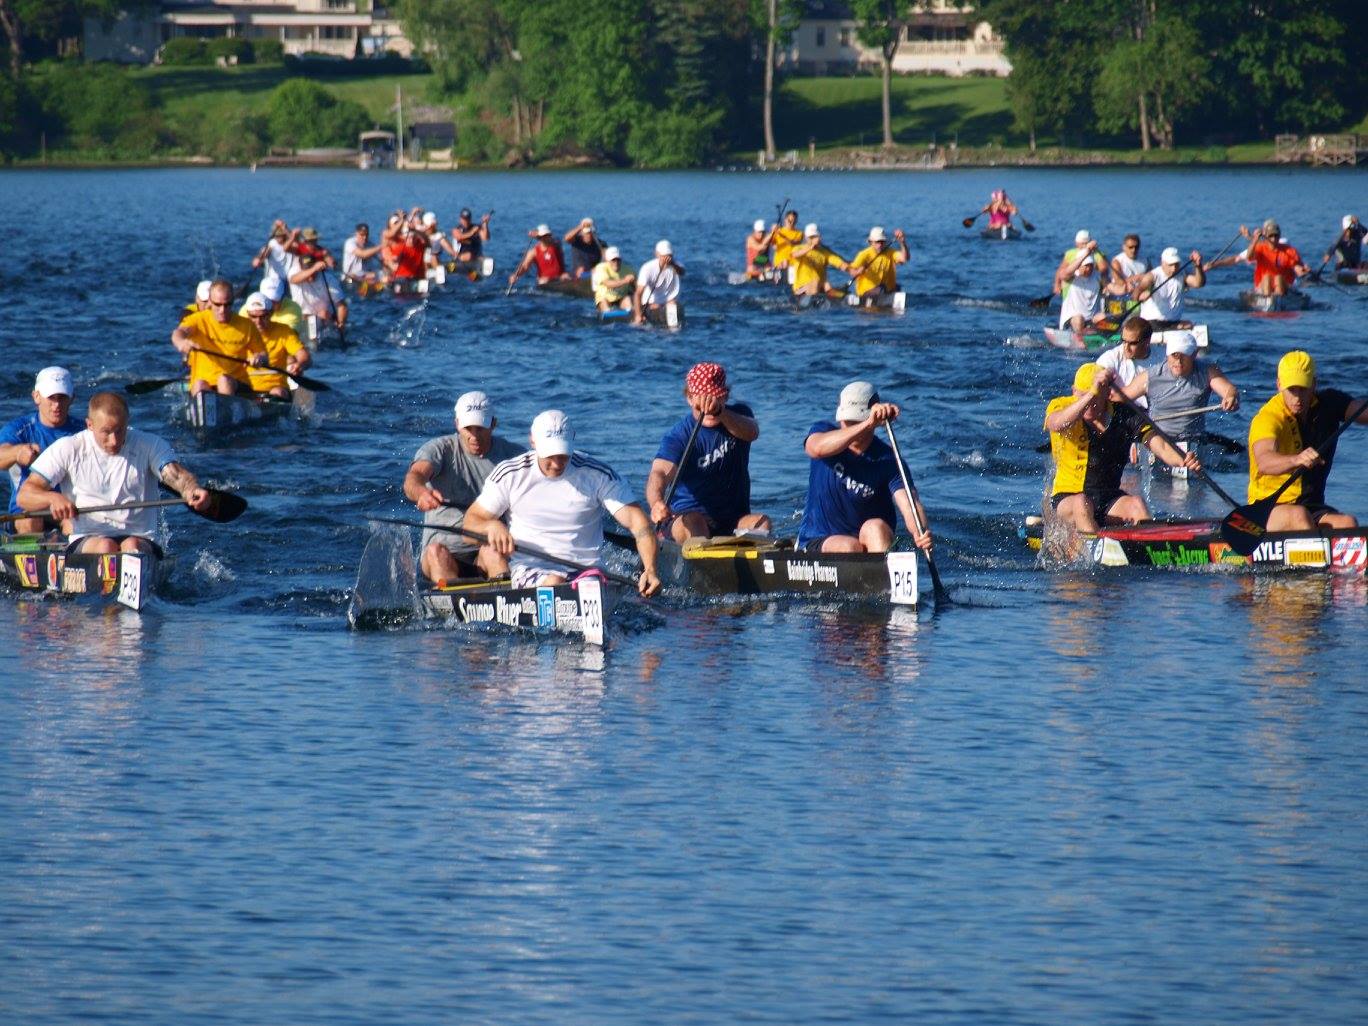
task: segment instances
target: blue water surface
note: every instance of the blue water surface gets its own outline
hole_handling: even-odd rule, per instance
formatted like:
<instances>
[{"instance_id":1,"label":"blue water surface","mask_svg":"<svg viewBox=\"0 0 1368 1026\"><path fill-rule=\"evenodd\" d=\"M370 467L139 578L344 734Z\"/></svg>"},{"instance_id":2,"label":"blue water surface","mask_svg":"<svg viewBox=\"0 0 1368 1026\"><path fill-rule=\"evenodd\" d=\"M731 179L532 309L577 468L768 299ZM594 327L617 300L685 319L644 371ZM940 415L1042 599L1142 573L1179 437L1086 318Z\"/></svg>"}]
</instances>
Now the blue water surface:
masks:
<instances>
[{"instance_id":1,"label":"blue water surface","mask_svg":"<svg viewBox=\"0 0 1368 1026\"><path fill-rule=\"evenodd\" d=\"M1028 299L1048 292L1053 264L1083 226L1110 250L1137 229L1151 258L1167 244L1211 254L1270 213L1314 263L1364 195L1362 172L1011 170L934 174L472 173L192 170L4 173L0 196L12 243L0 255L0 396L11 416L27 411L33 371L54 361L72 367L81 394L178 371L168 336L197 279L218 272L241 281L274 216L314 225L337 250L354 224L420 202L451 224L460 206L496 210L491 253L507 272L539 220L563 231L586 214L636 264L667 236L686 268L687 326L679 333L597 324L582 301L458 282L425 303L358 302L347 349L324 349L310 373L334 384L305 421L205 444L180 427L174 395L136 399L133 423L169 436L195 471L248 497L250 513L225 528L174 511L165 518L175 562L165 595L143 614L45 600L0 603L0 1019L33 1024L708 1023L1346 1023L1368 1019L1368 834L1362 800L1368 703L1361 665L1368 593L1363 577L1128 570L1045 572L1015 538L1021 516L1040 509L1044 402L1067 391L1077 359L1046 348ZM938 614L829 602L671 599L627 611L608 651L466 628L351 633L343 615L371 515L412 515L399 486L416 447L449 427L455 395L483 387L497 404L501 432L520 441L536 411L559 406L576 418L580 442L641 488L660 437L683 412L682 374L700 359L718 359L763 426L751 458L755 505L792 532L804 503L806 427L832 413L842 384L864 377L905 408L899 435L939 537L938 562L957 604ZM788 198L848 258L874 223L907 229L913 250L906 317L791 310L770 291L728 287L748 225ZM1320 286L1300 316L1252 317L1235 308L1248 272L1223 271L1191 302L1246 407L1211 426L1241 440L1286 348L1310 348L1326 382L1364 395L1360 295ZM986 244L958 223L1004 185L1039 230L1018 243ZM1368 438L1350 435L1339 448L1329 500L1368 515ZM1221 513L1222 503L1196 483L1186 494L1155 486L1156 510ZM1242 496L1245 467L1239 457L1215 467L1227 489Z\"/></svg>"}]
</instances>

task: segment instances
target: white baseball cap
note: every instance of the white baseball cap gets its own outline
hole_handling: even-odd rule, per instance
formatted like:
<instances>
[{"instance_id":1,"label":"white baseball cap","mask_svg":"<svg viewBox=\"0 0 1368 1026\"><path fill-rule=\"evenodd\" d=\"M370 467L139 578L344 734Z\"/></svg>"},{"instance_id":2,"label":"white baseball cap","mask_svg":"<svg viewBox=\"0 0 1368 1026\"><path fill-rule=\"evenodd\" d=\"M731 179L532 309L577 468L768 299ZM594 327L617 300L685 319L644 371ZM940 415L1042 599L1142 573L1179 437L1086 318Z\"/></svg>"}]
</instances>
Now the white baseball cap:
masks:
<instances>
[{"instance_id":1,"label":"white baseball cap","mask_svg":"<svg viewBox=\"0 0 1368 1026\"><path fill-rule=\"evenodd\" d=\"M559 455L570 455L573 450L573 444L575 433L565 414L558 410L548 410L536 415L531 426L531 436L536 456L540 458Z\"/></svg>"},{"instance_id":2,"label":"white baseball cap","mask_svg":"<svg viewBox=\"0 0 1368 1026\"><path fill-rule=\"evenodd\" d=\"M603 259L606 261L611 261L620 258L620 252L617 246L607 246L603 252Z\"/></svg>"},{"instance_id":3,"label":"white baseball cap","mask_svg":"<svg viewBox=\"0 0 1368 1026\"><path fill-rule=\"evenodd\" d=\"M655 244L654 251L657 256L669 255L673 255L673 249L669 241L662 239Z\"/></svg>"},{"instance_id":4,"label":"white baseball cap","mask_svg":"<svg viewBox=\"0 0 1368 1026\"><path fill-rule=\"evenodd\" d=\"M753 230L759 232L765 231L766 227L765 221L762 219L757 219L753 224Z\"/></svg>"},{"instance_id":5,"label":"white baseball cap","mask_svg":"<svg viewBox=\"0 0 1368 1026\"><path fill-rule=\"evenodd\" d=\"M538 238L552 234L551 233L549 226L543 223L538 225L535 230L536 235Z\"/></svg>"},{"instance_id":6,"label":"white baseball cap","mask_svg":"<svg viewBox=\"0 0 1368 1026\"><path fill-rule=\"evenodd\" d=\"M74 397L74 391L72 377L67 369L56 366L51 366L41 370L36 376L34 388L46 399L56 395L65 395L69 397Z\"/></svg>"},{"instance_id":7,"label":"white baseball cap","mask_svg":"<svg viewBox=\"0 0 1368 1026\"><path fill-rule=\"evenodd\" d=\"M1342 229L1348 229L1354 221L1354 215L1347 215L1342 218Z\"/></svg>"},{"instance_id":8,"label":"white baseball cap","mask_svg":"<svg viewBox=\"0 0 1368 1026\"><path fill-rule=\"evenodd\" d=\"M836 415L837 421L863 421L870 415L870 406L880 400L874 384L864 381L855 381L844 387L840 394Z\"/></svg>"},{"instance_id":9,"label":"white baseball cap","mask_svg":"<svg viewBox=\"0 0 1368 1026\"><path fill-rule=\"evenodd\" d=\"M199 282L196 288L195 297L198 302L206 302L209 300L212 281L207 279Z\"/></svg>"},{"instance_id":10,"label":"white baseball cap","mask_svg":"<svg viewBox=\"0 0 1368 1026\"><path fill-rule=\"evenodd\" d=\"M270 310L272 305L270 300L260 292L253 292L246 299L243 306L244 311L250 313L264 313Z\"/></svg>"},{"instance_id":11,"label":"white baseball cap","mask_svg":"<svg viewBox=\"0 0 1368 1026\"><path fill-rule=\"evenodd\" d=\"M494 418L494 411L492 402L484 391L473 390L462 394L457 400L454 408L457 427L467 427L476 426L488 428L492 426Z\"/></svg>"},{"instance_id":12,"label":"white baseball cap","mask_svg":"<svg viewBox=\"0 0 1368 1026\"><path fill-rule=\"evenodd\" d=\"M880 226L875 226L870 229L868 237L868 241L872 242L877 241L886 241L886 235L884 229Z\"/></svg>"},{"instance_id":13,"label":"white baseball cap","mask_svg":"<svg viewBox=\"0 0 1368 1026\"><path fill-rule=\"evenodd\" d=\"M1075 246L1080 246L1084 245L1092 239L1087 229L1081 229L1076 232L1074 239Z\"/></svg>"},{"instance_id":14,"label":"white baseball cap","mask_svg":"<svg viewBox=\"0 0 1368 1026\"><path fill-rule=\"evenodd\" d=\"M1190 356L1197 354L1198 346L1195 338L1192 333L1185 331L1175 331L1166 336L1166 352L1171 355L1176 353Z\"/></svg>"},{"instance_id":15,"label":"white baseball cap","mask_svg":"<svg viewBox=\"0 0 1368 1026\"><path fill-rule=\"evenodd\" d=\"M422 224L430 226L437 224L437 215L431 211L423 213L422 220Z\"/></svg>"},{"instance_id":16,"label":"white baseball cap","mask_svg":"<svg viewBox=\"0 0 1368 1026\"><path fill-rule=\"evenodd\" d=\"M595 225L593 220L589 218L585 218L582 227L586 229L594 229Z\"/></svg>"},{"instance_id":17,"label":"white baseball cap","mask_svg":"<svg viewBox=\"0 0 1368 1026\"><path fill-rule=\"evenodd\" d=\"M1162 251L1161 258L1161 264L1167 265L1170 264L1178 264L1182 263L1180 253L1176 247L1167 247Z\"/></svg>"},{"instance_id":18,"label":"white baseball cap","mask_svg":"<svg viewBox=\"0 0 1368 1026\"><path fill-rule=\"evenodd\" d=\"M807 238L819 236L820 232L817 223L808 223L804 229L804 237Z\"/></svg>"}]
</instances>

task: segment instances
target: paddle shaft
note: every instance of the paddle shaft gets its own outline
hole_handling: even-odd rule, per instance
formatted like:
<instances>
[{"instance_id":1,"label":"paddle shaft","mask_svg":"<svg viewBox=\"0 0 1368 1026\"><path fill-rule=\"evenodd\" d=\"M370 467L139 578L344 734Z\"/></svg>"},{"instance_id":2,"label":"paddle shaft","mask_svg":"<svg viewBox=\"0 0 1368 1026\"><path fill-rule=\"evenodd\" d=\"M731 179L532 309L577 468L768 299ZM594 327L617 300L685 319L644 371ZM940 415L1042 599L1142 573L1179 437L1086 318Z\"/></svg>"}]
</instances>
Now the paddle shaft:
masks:
<instances>
[{"instance_id":1,"label":"paddle shaft","mask_svg":"<svg viewBox=\"0 0 1368 1026\"><path fill-rule=\"evenodd\" d=\"M319 274L323 281L323 288L328 300L334 323L337 327L340 342L345 347L346 339L345 330L339 319L336 305L332 295L328 275L328 271L325 264L325 269Z\"/></svg>"},{"instance_id":2,"label":"paddle shaft","mask_svg":"<svg viewBox=\"0 0 1368 1026\"><path fill-rule=\"evenodd\" d=\"M76 510L76 516L103 512L126 511L161 507L186 506L198 515L217 523L231 522L247 509L247 502L235 494L211 488L205 488L211 499L210 507L203 511L193 509L183 498L155 500L141 500L128 503L94 506ZM11 522L30 517L51 518L51 512L45 511L0 515L0 522Z\"/></svg>"},{"instance_id":3,"label":"paddle shaft","mask_svg":"<svg viewBox=\"0 0 1368 1026\"><path fill-rule=\"evenodd\" d=\"M76 516L102 512L123 511L185 505L185 500L179 499L148 500L124 504L103 505L83 508L76 510ZM52 515L46 510L0 515L0 522L14 522L18 520L39 517L48 518Z\"/></svg>"},{"instance_id":4,"label":"paddle shaft","mask_svg":"<svg viewBox=\"0 0 1368 1026\"><path fill-rule=\"evenodd\" d=\"M282 368L266 365L257 365L248 360L242 359L218 352L204 350L197 348L192 348L192 352L199 352L206 355L266 371L271 371L282 374L294 381L301 386L314 391L331 391L331 386L325 383L296 374ZM170 379L173 381L181 379Z\"/></svg>"},{"instance_id":5,"label":"paddle shaft","mask_svg":"<svg viewBox=\"0 0 1368 1026\"><path fill-rule=\"evenodd\" d=\"M582 564L556 556L539 548L522 543L514 542L514 550L526 555L548 560L562 566L581 572L600 572L609 580L627 587L636 588L637 582L618 574L595 567ZM489 538L486 534L462 527L453 527L409 521L395 518L369 517L370 521L414 528L462 535L484 544L489 543Z\"/></svg>"},{"instance_id":6,"label":"paddle shaft","mask_svg":"<svg viewBox=\"0 0 1368 1026\"><path fill-rule=\"evenodd\" d=\"M919 534L927 534L927 529L917 510L916 496L902 459L899 447L891 420L884 423L907 497L912 520ZM938 606L949 602L949 596L941 581L932 551L928 549L925 554L933 585L933 592Z\"/></svg>"},{"instance_id":7,"label":"paddle shaft","mask_svg":"<svg viewBox=\"0 0 1368 1026\"><path fill-rule=\"evenodd\" d=\"M1171 437L1163 431L1145 409L1118 389L1124 403L1134 411L1156 434L1177 451L1182 452ZM1234 508L1238 508L1239 504L1212 478L1203 467L1197 470L1199 477L1209 485L1220 497Z\"/></svg>"},{"instance_id":8,"label":"paddle shaft","mask_svg":"<svg viewBox=\"0 0 1368 1026\"><path fill-rule=\"evenodd\" d=\"M1160 421L1198 415L1223 410L1222 404L1215 404L1206 406L1179 411L1152 417L1154 421Z\"/></svg>"},{"instance_id":9,"label":"paddle shaft","mask_svg":"<svg viewBox=\"0 0 1368 1026\"><path fill-rule=\"evenodd\" d=\"M679 461L663 498L664 504L668 507L677 489L685 463L690 454L696 437L702 424L703 415L698 413L688 437Z\"/></svg>"}]
</instances>

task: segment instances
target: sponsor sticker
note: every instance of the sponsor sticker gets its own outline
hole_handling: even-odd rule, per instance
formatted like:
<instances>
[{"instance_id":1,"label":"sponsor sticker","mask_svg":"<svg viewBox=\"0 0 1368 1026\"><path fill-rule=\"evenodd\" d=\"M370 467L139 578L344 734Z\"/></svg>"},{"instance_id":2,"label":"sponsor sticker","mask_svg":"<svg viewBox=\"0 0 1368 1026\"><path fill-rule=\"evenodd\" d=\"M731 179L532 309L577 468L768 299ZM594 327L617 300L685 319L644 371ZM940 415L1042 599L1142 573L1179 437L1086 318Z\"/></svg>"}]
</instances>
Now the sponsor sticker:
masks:
<instances>
[{"instance_id":1,"label":"sponsor sticker","mask_svg":"<svg viewBox=\"0 0 1368 1026\"><path fill-rule=\"evenodd\" d=\"M546 586L536 588L536 624L540 627L554 627L556 623L556 614L554 589Z\"/></svg>"},{"instance_id":2,"label":"sponsor sticker","mask_svg":"<svg viewBox=\"0 0 1368 1026\"><path fill-rule=\"evenodd\" d=\"M85 568L64 567L62 576L61 589L62 593L77 594L84 594L87 589L87 576Z\"/></svg>"},{"instance_id":3,"label":"sponsor sticker","mask_svg":"<svg viewBox=\"0 0 1368 1026\"><path fill-rule=\"evenodd\" d=\"M1338 568L1364 568L1368 563L1368 537L1363 536L1334 538L1331 542L1331 565Z\"/></svg>"},{"instance_id":4,"label":"sponsor sticker","mask_svg":"<svg viewBox=\"0 0 1368 1026\"><path fill-rule=\"evenodd\" d=\"M916 606L918 601L918 557L916 552L889 552L886 558L886 562L890 585L890 600L893 605Z\"/></svg>"},{"instance_id":5,"label":"sponsor sticker","mask_svg":"<svg viewBox=\"0 0 1368 1026\"><path fill-rule=\"evenodd\" d=\"M40 586L38 578L37 557L31 554L15 556L15 566L22 584L26 587L35 588Z\"/></svg>"},{"instance_id":6,"label":"sponsor sticker","mask_svg":"<svg viewBox=\"0 0 1368 1026\"><path fill-rule=\"evenodd\" d=\"M1290 567L1325 567L1329 564L1328 548L1325 539L1288 539L1284 546L1286 565Z\"/></svg>"}]
</instances>

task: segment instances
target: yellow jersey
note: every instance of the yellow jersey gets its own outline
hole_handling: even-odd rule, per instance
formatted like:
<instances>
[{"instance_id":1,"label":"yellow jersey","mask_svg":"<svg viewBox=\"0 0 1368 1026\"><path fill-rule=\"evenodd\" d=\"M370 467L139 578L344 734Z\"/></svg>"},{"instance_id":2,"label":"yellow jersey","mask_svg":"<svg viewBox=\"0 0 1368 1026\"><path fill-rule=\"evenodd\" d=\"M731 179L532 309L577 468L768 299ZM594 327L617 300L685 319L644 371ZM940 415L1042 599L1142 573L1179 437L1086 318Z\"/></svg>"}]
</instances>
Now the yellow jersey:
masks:
<instances>
[{"instance_id":1,"label":"yellow jersey","mask_svg":"<svg viewBox=\"0 0 1368 1026\"><path fill-rule=\"evenodd\" d=\"M595 303L601 303L616 304L631 294L632 288L631 284L610 288L606 285L607 281L623 278L630 272L623 270L615 271L609 262L604 261L595 266L592 272L591 279Z\"/></svg>"},{"instance_id":2,"label":"yellow jersey","mask_svg":"<svg viewBox=\"0 0 1368 1026\"><path fill-rule=\"evenodd\" d=\"M901 252L886 245L880 253L871 245L860 251L850 263L850 270L859 269L860 273L855 277L854 282L857 295L862 296L874 288L881 286L886 293L893 293L897 291L896 253Z\"/></svg>"},{"instance_id":3,"label":"yellow jersey","mask_svg":"<svg viewBox=\"0 0 1368 1026\"><path fill-rule=\"evenodd\" d=\"M1294 455L1305 449L1299 420L1287 409L1279 392L1265 403L1251 421L1248 434L1249 477L1247 501L1252 503L1273 494L1291 472L1275 475L1259 473L1254 455L1254 443L1263 439L1273 439L1276 453L1283 455ZM1304 474L1279 496L1278 503L1295 503L1302 497Z\"/></svg>"},{"instance_id":4,"label":"yellow jersey","mask_svg":"<svg viewBox=\"0 0 1368 1026\"><path fill-rule=\"evenodd\" d=\"M289 357L304 350L295 332L282 324L268 321L264 332L260 332L268 357L267 363L271 366L286 367ZM282 374L262 368L249 368L251 387L260 392L287 385L287 378Z\"/></svg>"},{"instance_id":5,"label":"yellow jersey","mask_svg":"<svg viewBox=\"0 0 1368 1026\"><path fill-rule=\"evenodd\" d=\"M248 369L244 364L218 358L212 354L221 353L239 360L248 360L254 354L266 351L260 336L250 320L240 315L230 315L226 323L217 322L212 309L190 314L180 326L189 336L195 348L204 351L189 353L190 381L203 380L213 385L222 373L245 384L250 384Z\"/></svg>"},{"instance_id":6,"label":"yellow jersey","mask_svg":"<svg viewBox=\"0 0 1368 1026\"><path fill-rule=\"evenodd\" d=\"M1108 424L1102 432L1095 432L1082 417L1064 430L1050 432L1051 451L1056 468L1051 494L1055 496L1081 493L1106 496L1119 491L1122 474L1128 462L1131 442L1148 440L1151 430L1130 408L1109 403ZM1047 406L1045 419L1077 402L1079 397L1071 394L1053 399Z\"/></svg>"},{"instance_id":7,"label":"yellow jersey","mask_svg":"<svg viewBox=\"0 0 1368 1026\"><path fill-rule=\"evenodd\" d=\"M801 256L791 256L790 261L794 269L793 291L797 293L806 286L814 282L825 288L827 280L827 267L832 264L838 268L846 267L845 261L833 252L820 245Z\"/></svg>"},{"instance_id":8,"label":"yellow jersey","mask_svg":"<svg viewBox=\"0 0 1368 1026\"><path fill-rule=\"evenodd\" d=\"M780 226L775 231L773 236L774 256L774 265L782 267L787 265L790 260L790 251L794 246L803 243L803 234L799 229Z\"/></svg>"}]
</instances>

